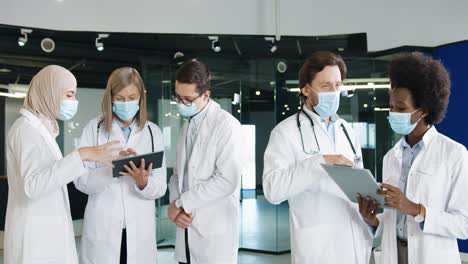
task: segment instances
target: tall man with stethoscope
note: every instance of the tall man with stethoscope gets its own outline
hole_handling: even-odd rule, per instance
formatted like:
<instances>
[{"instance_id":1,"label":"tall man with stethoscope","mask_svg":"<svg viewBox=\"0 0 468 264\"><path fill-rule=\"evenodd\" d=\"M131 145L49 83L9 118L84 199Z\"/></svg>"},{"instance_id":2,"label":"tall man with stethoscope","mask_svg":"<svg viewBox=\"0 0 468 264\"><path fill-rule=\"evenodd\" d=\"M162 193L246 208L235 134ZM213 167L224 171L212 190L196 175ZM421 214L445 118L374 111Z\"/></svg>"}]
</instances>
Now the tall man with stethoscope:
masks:
<instances>
[{"instance_id":1,"label":"tall man with stethoscope","mask_svg":"<svg viewBox=\"0 0 468 264\"><path fill-rule=\"evenodd\" d=\"M267 200L276 205L287 200L290 208L291 240L292 263L357 263L355 264L368 263L372 245L372 234L360 215L357 204L351 202L321 167L322 163L358 166L363 167L360 144L351 126L336 114L339 106L340 90L346 75L346 67L342 58L330 52L317 52L307 59L300 70L299 74L302 102L299 112L283 121L272 130L264 158L263 189Z\"/></svg>"}]
</instances>

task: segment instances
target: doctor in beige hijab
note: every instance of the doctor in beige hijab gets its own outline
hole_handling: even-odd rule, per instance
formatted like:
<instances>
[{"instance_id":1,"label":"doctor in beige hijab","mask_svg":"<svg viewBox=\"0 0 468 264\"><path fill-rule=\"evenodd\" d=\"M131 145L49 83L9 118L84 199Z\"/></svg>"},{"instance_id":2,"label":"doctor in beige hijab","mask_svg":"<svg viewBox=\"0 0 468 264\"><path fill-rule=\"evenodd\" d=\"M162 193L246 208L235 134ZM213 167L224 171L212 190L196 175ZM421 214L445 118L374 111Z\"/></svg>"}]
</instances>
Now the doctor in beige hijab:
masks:
<instances>
[{"instance_id":1,"label":"doctor in beige hijab","mask_svg":"<svg viewBox=\"0 0 468 264\"><path fill-rule=\"evenodd\" d=\"M117 158L120 150L116 142L111 142L101 146L81 148L63 157L58 145L55 140L59 133L57 120L67 120L72 118L77 111L78 103L76 99L77 85L76 79L71 72L59 66L50 65L42 69L31 81L28 94L24 102L24 108L20 110L21 116L15 122L9 131L7 146L7 173L9 189L6 218L4 248L4 264L18 264L22 263L73 264L78 263L66 184L81 176L91 172L83 166L83 161L94 161L112 166L110 160Z\"/></svg>"}]
</instances>

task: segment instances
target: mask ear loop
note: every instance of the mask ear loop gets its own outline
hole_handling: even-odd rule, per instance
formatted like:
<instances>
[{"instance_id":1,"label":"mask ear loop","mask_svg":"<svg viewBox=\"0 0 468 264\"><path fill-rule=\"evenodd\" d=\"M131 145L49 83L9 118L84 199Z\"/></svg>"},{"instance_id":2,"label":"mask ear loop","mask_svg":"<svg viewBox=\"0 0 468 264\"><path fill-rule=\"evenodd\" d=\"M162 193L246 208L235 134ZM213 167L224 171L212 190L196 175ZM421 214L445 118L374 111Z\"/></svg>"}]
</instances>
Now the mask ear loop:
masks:
<instances>
[{"instance_id":1,"label":"mask ear loop","mask_svg":"<svg viewBox=\"0 0 468 264\"><path fill-rule=\"evenodd\" d=\"M423 112L423 114L414 124L420 123L418 122L420 121L425 117L424 114ZM418 108L418 109L411 113L411 115L419 111L421 111L421 108Z\"/></svg>"},{"instance_id":2,"label":"mask ear loop","mask_svg":"<svg viewBox=\"0 0 468 264\"><path fill-rule=\"evenodd\" d=\"M302 109L305 105L307 108L307 102L308 98L302 91L302 90L301 88L299 95L298 94L299 98L300 108ZM309 84L305 84L307 85L302 89L307 89L309 86Z\"/></svg>"},{"instance_id":3,"label":"mask ear loop","mask_svg":"<svg viewBox=\"0 0 468 264\"><path fill-rule=\"evenodd\" d=\"M306 84L306 85L305 89L310 88L310 90L312 90L317 96L317 102L318 100L317 106L319 102L319 93L314 89L309 85L311 84ZM303 94L301 94L304 98L304 105L308 106L306 105L308 99L310 99ZM311 102L312 107L315 108L316 105L313 104L313 102Z\"/></svg>"}]
</instances>

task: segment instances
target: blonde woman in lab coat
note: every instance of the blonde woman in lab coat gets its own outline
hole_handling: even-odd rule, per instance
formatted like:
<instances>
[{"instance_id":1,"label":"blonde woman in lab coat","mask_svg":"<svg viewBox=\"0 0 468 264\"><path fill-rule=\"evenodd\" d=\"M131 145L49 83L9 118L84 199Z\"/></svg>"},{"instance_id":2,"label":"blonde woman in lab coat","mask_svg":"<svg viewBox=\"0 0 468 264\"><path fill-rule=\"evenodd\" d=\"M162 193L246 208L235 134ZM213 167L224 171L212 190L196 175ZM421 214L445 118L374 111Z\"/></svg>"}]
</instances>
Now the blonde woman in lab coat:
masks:
<instances>
[{"instance_id":1,"label":"blonde woman in lab coat","mask_svg":"<svg viewBox=\"0 0 468 264\"><path fill-rule=\"evenodd\" d=\"M34 264L38 263L59 264L77 264L78 260L75 245L75 241L66 184L79 177L90 172L83 165L83 161L99 162L105 165L111 166L108 160L116 158L120 149L114 141L97 147L83 147L63 157L55 139L59 133L57 120L68 120L74 116L78 107L78 103L76 99L77 83L75 78L71 72L59 66L52 65L44 68L34 76L29 86L29 90L20 116L9 130L7 148L7 166L9 191L6 218L4 245L4 264Z\"/></svg>"},{"instance_id":2,"label":"blonde woman in lab coat","mask_svg":"<svg viewBox=\"0 0 468 264\"><path fill-rule=\"evenodd\" d=\"M384 213L376 216L378 205L362 198L360 205L361 213L367 223L377 229L375 234L382 237L381 251L375 251L376 263L393 264L417 263L432 264L450 264L461 263L457 239L468 239L468 204L466 195L468 188L468 155L464 146L439 133L434 125L442 121L446 112L450 90L450 81L446 70L440 62L418 53L401 55L390 63L390 81L391 81L389 122L392 129L403 137L385 156L383 163L383 191L378 192L385 197Z\"/></svg>"},{"instance_id":3,"label":"blonde woman in lab coat","mask_svg":"<svg viewBox=\"0 0 468 264\"><path fill-rule=\"evenodd\" d=\"M140 168L136 168L133 163L127 168L127 172L121 172L122 177L114 178L111 169L92 163L86 163L85 167L96 168L99 172L99 177L93 177L85 175L74 182L77 189L89 195L84 217L82 240L80 256L80 264L112 264L121 263L136 264L157 263L155 200L163 196L167 190L165 160L163 166L152 171L152 164L145 171L143 162ZM162 151L164 147L162 133L158 126L147 120L146 103L146 92L143 82L137 70L129 67L124 67L115 70L109 77L102 104L103 110L103 115L91 120L84 129L80 144L82 146L93 146L114 140L120 141L127 153L140 154Z\"/></svg>"}]
</instances>

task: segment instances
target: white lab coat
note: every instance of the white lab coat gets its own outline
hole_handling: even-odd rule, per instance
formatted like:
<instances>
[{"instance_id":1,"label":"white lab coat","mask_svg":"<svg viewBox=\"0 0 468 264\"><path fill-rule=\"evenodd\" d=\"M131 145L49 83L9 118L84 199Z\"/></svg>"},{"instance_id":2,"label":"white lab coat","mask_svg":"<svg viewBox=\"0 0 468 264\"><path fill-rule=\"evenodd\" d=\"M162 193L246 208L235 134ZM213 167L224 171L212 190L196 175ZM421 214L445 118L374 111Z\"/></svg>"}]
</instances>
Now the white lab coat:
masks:
<instances>
[{"instance_id":1,"label":"white lab coat","mask_svg":"<svg viewBox=\"0 0 468 264\"><path fill-rule=\"evenodd\" d=\"M407 217L408 247L408 253L409 263L440 264L440 263L449 264L461 263L457 242L457 238L462 239L468 239L468 204L467 200L468 180L468 155L465 147L437 132L436 128L432 127L423 137L424 147L414 161L409 172L407 183L407 198L416 203L420 203L426 207L426 214L423 231L413 217ZM376 235L382 235L381 252L374 252L376 256L376 263L397 264L397 240L396 228L397 210L385 207L383 214L378 215L380 222ZM383 182L390 184L397 187L401 171L402 158L401 139L385 156L383 162Z\"/></svg>"},{"instance_id":2,"label":"white lab coat","mask_svg":"<svg viewBox=\"0 0 468 264\"><path fill-rule=\"evenodd\" d=\"M166 179L166 167L164 159L162 168L155 169L149 179L147 186L143 190L139 190L132 178L127 176L123 177L113 178L112 169L93 162L86 162L84 166L96 169L74 181L76 188L89 195L84 217L80 257L80 264L112 264L119 263L122 229L125 224L127 235L127 264L136 264L157 263L157 255L155 199L162 197L165 193L167 188ZM110 141L117 140L121 142L124 148L134 148L138 154L144 154L152 151L150 133L148 129L149 125L153 134L154 144L154 151L163 151L163 139L161 131L154 123L148 121L142 129L134 126L127 143L119 125L114 121L110 135L104 130L104 123L100 127L99 136L97 140L97 128L100 117L90 121L83 131L80 146L94 146L104 144Z\"/></svg>"},{"instance_id":3,"label":"white lab coat","mask_svg":"<svg viewBox=\"0 0 468 264\"><path fill-rule=\"evenodd\" d=\"M75 245L74 234L66 184L87 172L77 151L71 153L64 158L54 138L37 117L27 110L21 109L22 116L17 119L9 132L7 150L7 163L9 192L6 219L4 246L4 264L37 264L41 263L54 264L77 264L78 260Z\"/></svg>"},{"instance_id":4,"label":"white lab coat","mask_svg":"<svg viewBox=\"0 0 468 264\"><path fill-rule=\"evenodd\" d=\"M177 149L177 163L169 183L170 201L181 199L185 212L194 214L192 224L188 229L188 240L192 264L237 264L237 254L238 250L240 213L239 201L240 183L242 162L241 151L242 146L241 137L241 124L231 115L222 109L212 100L208 106L207 113L200 127L188 165L189 190L181 194L182 190L183 172L185 167L186 153L184 148L188 121L182 128ZM185 250L184 229L177 228L175 255L176 260L180 262L186 262Z\"/></svg>"},{"instance_id":5,"label":"white lab coat","mask_svg":"<svg viewBox=\"0 0 468 264\"><path fill-rule=\"evenodd\" d=\"M347 122L340 118L335 121L335 144L331 141L318 115L309 115L314 121L316 134L320 149L319 153L310 122L301 111L300 120L303 133L305 151L313 153L308 154L304 152L299 131L296 120L296 114L288 118L276 126L271 133L269 141L264 158L263 189L267 200L275 205L287 200L289 202L292 263L299 264L322 263L337 263L359 264L368 263L372 245L372 234L359 213L358 204L352 203L319 164L324 163L322 154L341 154L353 162L354 156L351 147L341 127L343 123L347 130L358 155L362 157L360 144L351 127ZM362 167L362 161L357 165Z\"/></svg>"}]
</instances>

